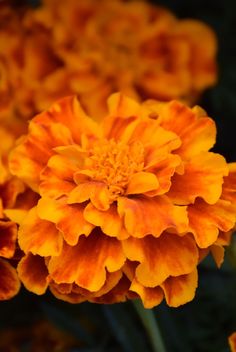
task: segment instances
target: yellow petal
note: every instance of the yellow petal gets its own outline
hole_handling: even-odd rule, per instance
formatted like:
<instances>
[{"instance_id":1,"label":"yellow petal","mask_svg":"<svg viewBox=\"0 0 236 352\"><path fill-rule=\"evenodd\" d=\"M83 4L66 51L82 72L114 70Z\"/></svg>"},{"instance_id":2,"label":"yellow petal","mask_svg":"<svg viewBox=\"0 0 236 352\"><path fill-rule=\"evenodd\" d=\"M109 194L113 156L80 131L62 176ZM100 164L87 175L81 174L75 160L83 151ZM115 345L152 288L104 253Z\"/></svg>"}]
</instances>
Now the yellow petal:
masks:
<instances>
[{"instance_id":1,"label":"yellow petal","mask_svg":"<svg viewBox=\"0 0 236 352\"><path fill-rule=\"evenodd\" d=\"M151 309L156 306L160 304L164 297L162 289L158 286L153 288L145 287L141 284L135 279L131 282L130 291L136 292L139 296L142 301L144 308L149 309Z\"/></svg>"},{"instance_id":2,"label":"yellow petal","mask_svg":"<svg viewBox=\"0 0 236 352\"><path fill-rule=\"evenodd\" d=\"M127 195L144 193L146 192L155 190L159 188L159 183L157 178L153 173L145 172L138 172L131 176L128 185L126 192Z\"/></svg>"}]
</instances>

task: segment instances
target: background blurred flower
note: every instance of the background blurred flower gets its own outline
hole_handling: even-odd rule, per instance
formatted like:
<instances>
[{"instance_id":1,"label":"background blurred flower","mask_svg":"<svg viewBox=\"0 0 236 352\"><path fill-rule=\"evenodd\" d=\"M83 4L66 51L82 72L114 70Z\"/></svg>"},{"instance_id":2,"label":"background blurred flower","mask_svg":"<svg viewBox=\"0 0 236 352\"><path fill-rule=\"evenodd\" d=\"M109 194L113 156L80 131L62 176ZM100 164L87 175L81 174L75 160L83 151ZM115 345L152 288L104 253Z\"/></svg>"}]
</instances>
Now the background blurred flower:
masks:
<instances>
[{"instance_id":1,"label":"background blurred flower","mask_svg":"<svg viewBox=\"0 0 236 352\"><path fill-rule=\"evenodd\" d=\"M18 12L6 8L2 15L4 22L0 32L0 62L2 101L2 109L7 106L14 114L28 118L45 109L58 98L71 94L78 94L81 102L93 117L98 118L103 117L106 110L106 99L113 92L120 91L137 99L156 98L161 100L182 99L190 103L196 100L204 89L215 84L217 74L215 58L216 52L216 39L213 31L205 24L195 20L179 20L167 10L142 1L125 2L121 0L111 1L99 1L91 0L59 2L52 0L45 0L39 8Z\"/></svg>"},{"instance_id":2,"label":"background blurred flower","mask_svg":"<svg viewBox=\"0 0 236 352\"><path fill-rule=\"evenodd\" d=\"M236 332L232 333L229 337L229 343L231 351L231 352L235 352L236 350Z\"/></svg>"},{"instance_id":3,"label":"background blurred flower","mask_svg":"<svg viewBox=\"0 0 236 352\"><path fill-rule=\"evenodd\" d=\"M36 203L37 195L24 185L24 183L10 174L8 166L8 155L14 144L15 139L14 135L4 128L0 127L0 138L1 142L0 149L0 300L10 299L19 292L20 284L16 271L14 267L19 259L17 251L17 224L19 224L29 209Z\"/></svg>"},{"instance_id":4,"label":"background blurred flower","mask_svg":"<svg viewBox=\"0 0 236 352\"><path fill-rule=\"evenodd\" d=\"M19 243L26 255L18 266L19 275L26 288L38 294L44 293L49 285L53 293L59 298L73 302L88 300L92 302L111 303L137 297L141 298L145 307L150 308L160 303L164 296L169 306L178 306L192 300L197 286L197 264L210 251L219 267L222 263L224 254L223 246L228 244L230 237L229 231L234 228L236 216L235 169L235 164L227 164L222 156L209 151L215 142L216 132L214 123L199 106L191 109L178 102L164 103L149 101L140 104L120 94L114 94L108 101L109 113L99 124L87 116L75 97L69 97L55 103L49 110L38 115L30 123L28 133L13 152L10 162L11 172L29 185L32 189L40 194L38 205L30 210L19 230Z\"/></svg>"}]
</instances>

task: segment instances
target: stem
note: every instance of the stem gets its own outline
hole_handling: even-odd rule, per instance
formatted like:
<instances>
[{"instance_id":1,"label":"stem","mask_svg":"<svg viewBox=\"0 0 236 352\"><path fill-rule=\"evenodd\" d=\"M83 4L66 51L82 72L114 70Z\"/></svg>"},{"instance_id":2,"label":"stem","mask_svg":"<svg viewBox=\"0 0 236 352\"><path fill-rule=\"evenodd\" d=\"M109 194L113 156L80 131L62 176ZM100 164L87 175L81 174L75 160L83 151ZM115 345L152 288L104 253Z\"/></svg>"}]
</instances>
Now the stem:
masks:
<instances>
[{"instance_id":1,"label":"stem","mask_svg":"<svg viewBox=\"0 0 236 352\"><path fill-rule=\"evenodd\" d=\"M151 309L145 309L142 304L140 300L136 299L132 301L135 308L145 328L150 340L150 342L153 348L153 352L166 352L165 346L163 341L157 321L153 312Z\"/></svg>"}]
</instances>

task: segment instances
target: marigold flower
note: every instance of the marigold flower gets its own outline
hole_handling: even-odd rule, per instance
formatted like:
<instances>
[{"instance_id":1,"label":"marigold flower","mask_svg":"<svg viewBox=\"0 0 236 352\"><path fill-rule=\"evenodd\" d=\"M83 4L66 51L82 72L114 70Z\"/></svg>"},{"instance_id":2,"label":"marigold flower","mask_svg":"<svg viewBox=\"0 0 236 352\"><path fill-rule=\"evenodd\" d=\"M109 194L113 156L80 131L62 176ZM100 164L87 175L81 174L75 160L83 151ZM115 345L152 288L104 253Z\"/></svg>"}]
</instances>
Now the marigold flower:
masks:
<instances>
[{"instance_id":1,"label":"marigold flower","mask_svg":"<svg viewBox=\"0 0 236 352\"><path fill-rule=\"evenodd\" d=\"M214 33L207 25L195 20L179 20L167 10L150 4L144 1L134 1L128 2L120 0L110 1L104 0L99 2L91 0L59 2L52 0L46 0L39 8L29 10L18 15L13 13L8 25L0 31L0 74L6 78L2 91L3 106L7 106L11 111L29 119L36 113L46 109L57 99L70 94L77 94L91 116L98 119L105 115L107 98L113 91L120 91L136 99L155 98L161 100L182 99L192 104L203 90L215 84L217 74L215 58L217 45Z\"/></svg>"},{"instance_id":2,"label":"marigold flower","mask_svg":"<svg viewBox=\"0 0 236 352\"><path fill-rule=\"evenodd\" d=\"M169 306L178 306L193 299L197 285L197 264L210 251L219 267L222 262L224 253L223 246L228 244L236 218L236 164L227 164L223 156L209 151L215 142L216 130L214 123L199 106L191 109L176 101L165 103L147 101L141 104L120 94L114 94L108 99L109 114L99 123L88 117L75 97L64 98L53 105L49 110L38 115L29 123L29 132L12 153L10 160L11 172L41 195L38 204L29 211L19 229L19 244L25 254L18 266L18 273L26 288L38 294L43 294L49 286L55 297L75 303L87 300L92 302L109 303L140 297L145 307L149 308L159 304L164 296Z\"/></svg>"},{"instance_id":3,"label":"marigold flower","mask_svg":"<svg viewBox=\"0 0 236 352\"><path fill-rule=\"evenodd\" d=\"M228 339L231 351L231 352L235 352L236 350L236 332L235 332L231 334Z\"/></svg>"},{"instance_id":4,"label":"marigold flower","mask_svg":"<svg viewBox=\"0 0 236 352\"><path fill-rule=\"evenodd\" d=\"M12 147L15 140L15 136L4 128L0 127L0 138L1 142L0 149L0 278L0 300L5 300L11 298L19 292L20 284L16 270L12 264L16 263L16 258L15 254L17 247L17 226L22 220L26 214L28 209L35 205L37 195L27 188L22 181L11 175L8 168L8 154Z\"/></svg>"}]
</instances>

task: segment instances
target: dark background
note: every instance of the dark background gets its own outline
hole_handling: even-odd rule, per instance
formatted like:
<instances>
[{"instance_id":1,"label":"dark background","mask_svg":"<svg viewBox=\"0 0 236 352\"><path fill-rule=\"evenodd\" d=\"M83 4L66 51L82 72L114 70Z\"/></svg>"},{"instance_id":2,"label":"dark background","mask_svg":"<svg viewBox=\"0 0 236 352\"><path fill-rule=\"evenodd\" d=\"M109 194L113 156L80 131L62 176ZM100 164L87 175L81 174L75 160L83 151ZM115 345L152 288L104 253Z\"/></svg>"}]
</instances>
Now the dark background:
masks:
<instances>
[{"instance_id":1,"label":"dark background","mask_svg":"<svg viewBox=\"0 0 236 352\"><path fill-rule=\"evenodd\" d=\"M30 351L34 352L55 351L79 351L106 352L119 351L136 352L151 351L147 336L133 307L130 302L109 306L84 303L79 305L71 305L55 299L50 294L40 297L31 294L22 289L20 295L8 302L0 302L0 352ZM167 307L164 303L154 309L168 352L229 352L227 338L236 328L236 251L233 246L227 251L225 263L219 271L209 257L199 267L199 287L194 301L182 307L175 309ZM236 160L235 126L236 118L236 1L206 0L191 1L187 0L161 0L152 2L165 6L173 11L179 18L194 18L199 19L211 25L217 34L219 42L218 62L219 66L219 81L217 86L205 92L199 103L216 122L218 129L218 138L214 150L224 155L228 161ZM41 327L42 323L47 325L46 334ZM32 4L38 1L27 1ZM19 6L20 2L14 2Z\"/></svg>"}]
</instances>

